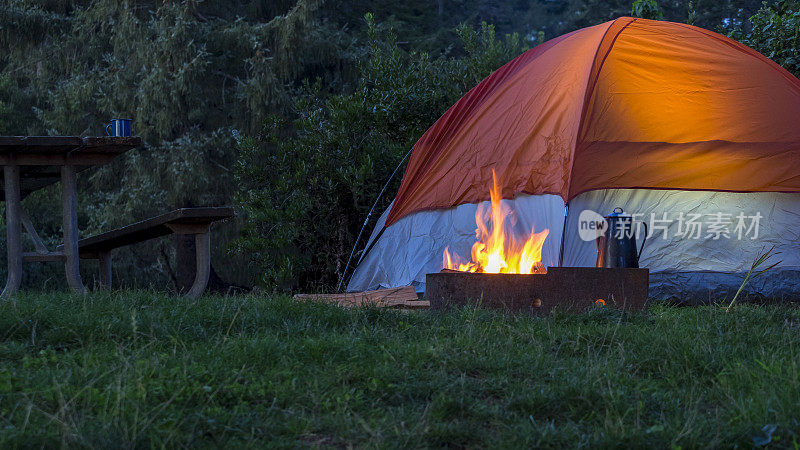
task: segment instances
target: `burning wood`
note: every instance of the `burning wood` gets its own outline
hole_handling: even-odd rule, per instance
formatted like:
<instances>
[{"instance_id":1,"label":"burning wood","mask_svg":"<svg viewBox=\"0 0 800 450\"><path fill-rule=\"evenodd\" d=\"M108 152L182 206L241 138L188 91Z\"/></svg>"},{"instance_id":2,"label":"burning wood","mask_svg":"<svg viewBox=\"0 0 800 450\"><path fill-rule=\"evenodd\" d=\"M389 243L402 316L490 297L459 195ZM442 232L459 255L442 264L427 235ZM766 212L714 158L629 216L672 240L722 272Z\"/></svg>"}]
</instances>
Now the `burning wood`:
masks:
<instances>
[{"instance_id":1,"label":"burning wood","mask_svg":"<svg viewBox=\"0 0 800 450\"><path fill-rule=\"evenodd\" d=\"M443 268L465 272L519 274L547 273L546 268L541 261L543 244L549 233L548 228L538 233L531 229L529 236L524 242L516 238L513 228L516 219L511 208L503 204L499 184L493 170L493 187L490 192L490 207L486 207L485 202L479 205L476 212L476 241L471 248L471 261L464 261L456 254L451 254L448 246L443 252Z\"/></svg>"}]
</instances>

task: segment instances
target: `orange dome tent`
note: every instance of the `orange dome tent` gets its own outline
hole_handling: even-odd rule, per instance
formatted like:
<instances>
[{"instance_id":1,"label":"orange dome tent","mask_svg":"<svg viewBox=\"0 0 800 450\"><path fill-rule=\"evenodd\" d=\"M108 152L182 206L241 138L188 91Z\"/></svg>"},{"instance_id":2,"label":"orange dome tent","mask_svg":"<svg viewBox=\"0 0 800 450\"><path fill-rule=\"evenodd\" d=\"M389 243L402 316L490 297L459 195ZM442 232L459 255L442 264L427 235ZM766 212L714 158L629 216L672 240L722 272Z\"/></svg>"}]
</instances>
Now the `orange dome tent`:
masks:
<instances>
[{"instance_id":1,"label":"orange dome tent","mask_svg":"<svg viewBox=\"0 0 800 450\"><path fill-rule=\"evenodd\" d=\"M645 188L750 192L800 192L800 81L775 63L750 48L721 35L684 24L626 17L561 36L526 52L489 76L451 107L416 143L398 194L388 218L387 225L412 212L487 200L494 167L501 182L503 198L512 198L518 194L558 194L566 201L585 191L608 188Z\"/></svg>"},{"instance_id":2,"label":"orange dome tent","mask_svg":"<svg viewBox=\"0 0 800 450\"><path fill-rule=\"evenodd\" d=\"M800 236L800 182L800 80L758 52L724 36L690 25L626 17L564 35L531 49L491 74L450 108L417 142L392 207L383 214L347 289L353 290L414 284L422 290L425 274L442 268L442 250L449 246L464 255L473 241L477 203L489 200L495 172L500 196L525 224L551 230L543 251L543 263L555 265L558 246L566 242L564 265L593 265L594 245L573 237L575 217L563 215L565 202L607 214L615 205L655 212L654 205L705 211L717 206L727 211L764 207L768 227L756 244L670 241L647 243L644 254L645 266L657 273L739 272L752 261L752 250L772 242L790 250L781 267L793 270L792 280L800 291L800 245L785 236Z\"/></svg>"}]
</instances>

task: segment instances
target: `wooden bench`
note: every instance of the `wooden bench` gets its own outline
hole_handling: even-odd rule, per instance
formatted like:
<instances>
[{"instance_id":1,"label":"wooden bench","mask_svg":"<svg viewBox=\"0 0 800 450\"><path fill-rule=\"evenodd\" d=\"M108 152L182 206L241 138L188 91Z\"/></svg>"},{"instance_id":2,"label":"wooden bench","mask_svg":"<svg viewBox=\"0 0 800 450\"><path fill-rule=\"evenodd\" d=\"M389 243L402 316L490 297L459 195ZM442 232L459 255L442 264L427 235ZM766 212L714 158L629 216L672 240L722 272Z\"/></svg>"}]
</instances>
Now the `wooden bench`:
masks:
<instances>
[{"instance_id":1,"label":"wooden bench","mask_svg":"<svg viewBox=\"0 0 800 450\"><path fill-rule=\"evenodd\" d=\"M196 269L194 283L186 295L191 298L197 298L205 289L209 279L211 258L210 227L214 222L233 217L234 212L232 207L201 207L197 208L182 208L117 229L83 239L78 241L79 256L83 259L99 259L99 282L104 287L110 287L112 274L111 269L112 262L111 251L117 248L172 234L195 235L196 255Z\"/></svg>"}]
</instances>

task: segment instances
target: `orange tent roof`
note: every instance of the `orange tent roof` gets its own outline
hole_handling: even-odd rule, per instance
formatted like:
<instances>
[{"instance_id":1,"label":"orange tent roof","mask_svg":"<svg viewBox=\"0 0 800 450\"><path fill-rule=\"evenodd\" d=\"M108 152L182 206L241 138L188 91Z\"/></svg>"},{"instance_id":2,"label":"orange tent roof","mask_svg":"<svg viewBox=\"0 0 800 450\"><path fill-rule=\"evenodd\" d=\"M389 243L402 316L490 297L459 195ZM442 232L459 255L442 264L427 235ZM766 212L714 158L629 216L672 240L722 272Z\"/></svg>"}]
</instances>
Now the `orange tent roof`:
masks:
<instances>
[{"instance_id":1,"label":"orange tent roof","mask_svg":"<svg viewBox=\"0 0 800 450\"><path fill-rule=\"evenodd\" d=\"M417 142L386 225L413 212L488 200L494 168L500 178L503 198L512 198L520 193L534 194L553 193L568 200L587 190L610 188L800 192L800 81L778 65L752 49L717 33L683 24L626 17L570 33L533 48L494 72L453 105Z\"/></svg>"}]
</instances>

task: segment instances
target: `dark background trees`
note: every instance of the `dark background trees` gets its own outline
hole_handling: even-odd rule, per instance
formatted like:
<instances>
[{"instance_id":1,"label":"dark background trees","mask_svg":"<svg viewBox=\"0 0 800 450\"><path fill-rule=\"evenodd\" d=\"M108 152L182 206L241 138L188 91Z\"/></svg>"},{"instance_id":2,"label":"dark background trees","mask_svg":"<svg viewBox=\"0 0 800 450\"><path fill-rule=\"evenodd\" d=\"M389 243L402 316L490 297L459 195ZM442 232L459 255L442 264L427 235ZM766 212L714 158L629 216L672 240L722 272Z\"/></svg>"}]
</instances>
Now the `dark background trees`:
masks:
<instances>
[{"instance_id":1,"label":"dark background trees","mask_svg":"<svg viewBox=\"0 0 800 450\"><path fill-rule=\"evenodd\" d=\"M81 177L81 229L88 234L181 206L229 204L234 190L232 171L236 158L233 130L248 135L258 130L268 113L286 114L299 80L318 77L332 89L341 89L343 75L353 57L354 40L334 24L318 16L321 1L239 3L223 2L172 2L99 0L66 2L17 1L0 5L0 89L3 93L0 121L0 134L76 134L103 135L105 123L112 117L132 117L134 131L144 139L144 146L109 165ZM170 240L136 246L132 258L121 258L117 277L121 283L131 283L135 278L159 285L178 278ZM246 261L227 254L224 244L237 235L236 224L220 226L215 267L222 277L240 285L250 282ZM24 204L53 245L57 239L60 218L51 216L59 187L55 186L26 200Z\"/></svg>"},{"instance_id":2,"label":"dark background trees","mask_svg":"<svg viewBox=\"0 0 800 450\"><path fill-rule=\"evenodd\" d=\"M214 267L223 279L239 285L257 283L269 288L331 288L342 274L345 261L373 200L415 140L462 94L503 63L545 39L631 13L631 0L409 0L402 2L384 0L136 1L100 0L96 1L12 0L0 4L0 134L71 134L102 135L105 123L112 117L132 117L135 133L143 137L145 145L108 166L81 176L80 226L85 235L180 206L238 203L240 221L219 227ZM733 35L798 74L798 2L782 0L763 6L756 0L663 0L657 6L662 19L689 23ZM122 253L115 278L124 285L175 283L178 278L171 240L166 239ZM61 218L52 216L59 189L58 185L27 198L24 205L52 245L58 240ZM28 282L43 283L57 267L29 268ZM395 193L399 176L377 208L379 214Z\"/></svg>"}]
</instances>

